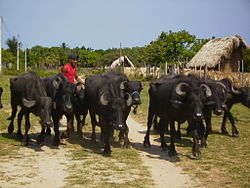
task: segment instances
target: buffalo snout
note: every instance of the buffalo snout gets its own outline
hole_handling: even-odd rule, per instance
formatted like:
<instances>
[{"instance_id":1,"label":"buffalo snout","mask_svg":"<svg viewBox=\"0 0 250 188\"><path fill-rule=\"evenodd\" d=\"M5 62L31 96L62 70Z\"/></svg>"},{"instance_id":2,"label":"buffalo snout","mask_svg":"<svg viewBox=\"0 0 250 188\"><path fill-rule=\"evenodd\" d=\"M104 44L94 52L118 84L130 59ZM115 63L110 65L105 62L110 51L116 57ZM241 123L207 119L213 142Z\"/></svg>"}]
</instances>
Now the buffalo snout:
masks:
<instances>
[{"instance_id":1,"label":"buffalo snout","mask_svg":"<svg viewBox=\"0 0 250 188\"><path fill-rule=\"evenodd\" d=\"M53 123L50 121L46 121L45 124L46 127L48 128L53 127Z\"/></svg>"},{"instance_id":2,"label":"buffalo snout","mask_svg":"<svg viewBox=\"0 0 250 188\"><path fill-rule=\"evenodd\" d=\"M121 124L116 125L115 123L114 126L113 124L114 129L119 130L124 130L125 129L125 125Z\"/></svg>"},{"instance_id":3,"label":"buffalo snout","mask_svg":"<svg viewBox=\"0 0 250 188\"><path fill-rule=\"evenodd\" d=\"M197 120L202 120L203 116L202 113L195 113L194 115L194 119Z\"/></svg>"}]
</instances>

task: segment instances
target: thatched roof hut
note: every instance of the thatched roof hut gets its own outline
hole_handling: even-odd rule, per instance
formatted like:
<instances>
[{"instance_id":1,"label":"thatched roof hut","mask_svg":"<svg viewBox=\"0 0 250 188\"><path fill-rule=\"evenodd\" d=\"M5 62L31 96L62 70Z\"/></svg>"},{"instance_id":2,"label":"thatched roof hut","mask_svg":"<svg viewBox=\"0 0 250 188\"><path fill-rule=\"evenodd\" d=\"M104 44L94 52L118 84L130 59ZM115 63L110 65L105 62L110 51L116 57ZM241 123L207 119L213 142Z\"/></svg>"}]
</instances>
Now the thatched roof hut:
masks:
<instances>
[{"instance_id":1,"label":"thatched roof hut","mask_svg":"<svg viewBox=\"0 0 250 188\"><path fill-rule=\"evenodd\" d=\"M243 56L243 54L242 49L247 47L247 46L246 42L242 39L242 37L238 35L222 38L218 38L211 40L204 45L196 55L192 58L190 62L186 63L188 68L192 68L196 67L198 68L202 68L206 65L208 69L219 70L225 72L237 72L238 70L238 62L242 62Z\"/></svg>"}]
</instances>

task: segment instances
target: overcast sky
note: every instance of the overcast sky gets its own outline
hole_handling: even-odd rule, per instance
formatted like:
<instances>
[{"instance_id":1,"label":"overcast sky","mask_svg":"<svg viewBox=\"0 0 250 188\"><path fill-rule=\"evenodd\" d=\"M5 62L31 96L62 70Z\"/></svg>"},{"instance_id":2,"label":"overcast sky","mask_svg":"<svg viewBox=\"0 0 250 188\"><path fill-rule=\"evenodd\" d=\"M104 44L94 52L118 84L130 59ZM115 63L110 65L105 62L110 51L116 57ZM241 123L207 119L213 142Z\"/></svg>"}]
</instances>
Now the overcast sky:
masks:
<instances>
[{"instance_id":1,"label":"overcast sky","mask_svg":"<svg viewBox=\"0 0 250 188\"><path fill-rule=\"evenodd\" d=\"M124 47L141 47L146 45L157 38L162 31L168 32L170 30L176 32L184 29L198 38L224 37L239 34L250 46L250 0L151 0L0 0L0 15L3 19L2 32L2 46L6 49L6 39L19 36L21 42L29 48L36 45L40 45L46 47L59 46L64 42L71 48L84 46L98 49L119 48L120 44Z\"/></svg>"}]
</instances>

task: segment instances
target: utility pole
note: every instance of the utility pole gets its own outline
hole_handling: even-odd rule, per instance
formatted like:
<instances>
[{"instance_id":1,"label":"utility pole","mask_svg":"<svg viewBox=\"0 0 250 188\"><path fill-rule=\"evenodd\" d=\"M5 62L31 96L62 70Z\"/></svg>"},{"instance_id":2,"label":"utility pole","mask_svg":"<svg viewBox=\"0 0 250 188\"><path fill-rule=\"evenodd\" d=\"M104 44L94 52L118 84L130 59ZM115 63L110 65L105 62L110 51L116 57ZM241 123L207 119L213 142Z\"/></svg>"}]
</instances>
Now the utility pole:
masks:
<instances>
[{"instance_id":1,"label":"utility pole","mask_svg":"<svg viewBox=\"0 0 250 188\"><path fill-rule=\"evenodd\" d=\"M27 70L27 46L25 49L25 73Z\"/></svg>"},{"instance_id":2,"label":"utility pole","mask_svg":"<svg viewBox=\"0 0 250 188\"><path fill-rule=\"evenodd\" d=\"M0 15L0 75L2 72L2 49L1 51L2 47L2 18Z\"/></svg>"},{"instance_id":3,"label":"utility pole","mask_svg":"<svg viewBox=\"0 0 250 188\"><path fill-rule=\"evenodd\" d=\"M19 40L18 42L19 34L17 37L17 70L19 70Z\"/></svg>"}]
</instances>

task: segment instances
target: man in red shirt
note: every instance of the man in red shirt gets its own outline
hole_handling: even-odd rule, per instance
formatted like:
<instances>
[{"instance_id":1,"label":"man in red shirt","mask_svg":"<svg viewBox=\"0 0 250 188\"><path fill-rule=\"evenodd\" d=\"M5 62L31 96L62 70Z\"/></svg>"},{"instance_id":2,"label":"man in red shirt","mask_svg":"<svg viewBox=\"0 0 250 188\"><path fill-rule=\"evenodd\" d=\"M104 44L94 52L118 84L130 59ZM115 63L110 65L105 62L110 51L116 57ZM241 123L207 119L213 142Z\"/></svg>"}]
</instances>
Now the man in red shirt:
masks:
<instances>
[{"instance_id":1,"label":"man in red shirt","mask_svg":"<svg viewBox=\"0 0 250 188\"><path fill-rule=\"evenodd\" d=\"M74 83L75 83L75 80L81 82L79 83L85 84L85 81L80 78L77 73L77 68L76 66L79 56L74 54L72 54L68 56L68 63L64 65L61 69L61 71L66 78L67 78L69 82Z\"/></svg>"}]
</instances>

